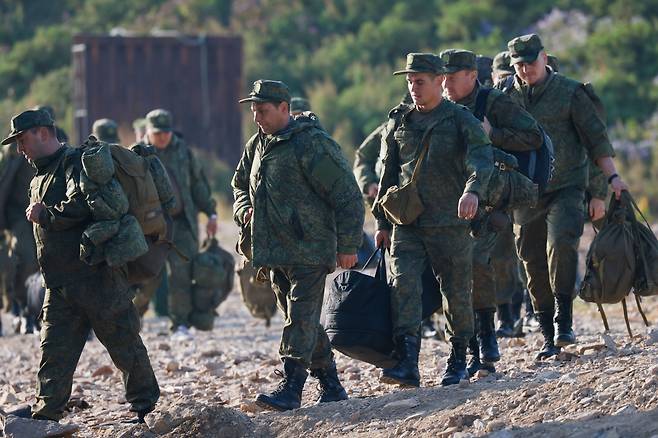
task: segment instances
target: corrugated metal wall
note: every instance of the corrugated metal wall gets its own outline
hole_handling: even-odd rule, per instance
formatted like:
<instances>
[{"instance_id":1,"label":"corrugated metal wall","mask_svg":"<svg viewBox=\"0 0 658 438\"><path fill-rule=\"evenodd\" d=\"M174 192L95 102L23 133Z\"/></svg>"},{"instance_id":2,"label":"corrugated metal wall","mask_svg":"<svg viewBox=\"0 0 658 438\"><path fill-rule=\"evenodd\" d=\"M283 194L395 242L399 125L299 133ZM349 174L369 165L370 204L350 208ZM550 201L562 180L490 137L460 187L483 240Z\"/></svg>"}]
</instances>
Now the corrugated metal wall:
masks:
<instances>
[{"instance_id":1,"label":"corrugated metal wall","mask_svg":"<svg viewBox=\"0 0 658 438\"><path fill-rule=\"evenodd\" d=\"M132 122L154 108L164 108L172 111L175 129L182 132L188 143L211 152L231 165L235 165L240 157L242 142L240 109L237 102L240 97L242 72L242 41L240 37L120 37L78 35L73 44L75 129L78 140L87 138L94 120L106 117L119 122L122 143L127 144L134 140Z\"/></svg>"}]
</instances>

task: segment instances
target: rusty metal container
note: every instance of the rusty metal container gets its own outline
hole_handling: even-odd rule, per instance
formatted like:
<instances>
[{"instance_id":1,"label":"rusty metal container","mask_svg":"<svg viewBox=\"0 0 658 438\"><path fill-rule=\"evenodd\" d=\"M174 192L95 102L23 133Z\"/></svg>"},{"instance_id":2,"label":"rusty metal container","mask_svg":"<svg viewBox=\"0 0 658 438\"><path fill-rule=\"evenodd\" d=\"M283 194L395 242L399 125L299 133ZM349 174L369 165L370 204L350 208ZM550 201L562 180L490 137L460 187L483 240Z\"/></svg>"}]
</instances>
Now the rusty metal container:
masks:
<instances>
[{"instance_id":1,"label":"rusty metal container","mask_svg":"<svg viewBox=\"0 0 658 438\"><path fill-rule=\"evenodd\" d=\"M131 123L155 108L164 108L172 111L174 128L183 134L189 144L210 152L232 166L239 160L242 146L241 117L238 101L242 83L242 41L240 37L169 36L163 37L128 37L77 35L72 46L74 70L73 100L75 112L74 127L76 140L84 139L89 135L94 120L107 117L119 123L119 132L123 145L135 141Z\"/></svg>"}]
</instances>

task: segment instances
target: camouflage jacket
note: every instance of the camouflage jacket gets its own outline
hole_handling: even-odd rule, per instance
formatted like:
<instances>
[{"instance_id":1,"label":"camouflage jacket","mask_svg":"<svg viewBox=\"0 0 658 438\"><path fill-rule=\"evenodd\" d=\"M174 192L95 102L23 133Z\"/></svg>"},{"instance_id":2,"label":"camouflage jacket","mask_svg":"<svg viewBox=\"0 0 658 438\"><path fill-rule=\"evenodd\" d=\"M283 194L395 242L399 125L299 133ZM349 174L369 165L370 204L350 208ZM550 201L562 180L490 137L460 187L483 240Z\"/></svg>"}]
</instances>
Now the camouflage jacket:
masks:
<instances>
[{"instance_id":1,"label":"camouflage jacket","mask_svg":"<svg viewBox=\"0 0 658 438\"><path fill-rule=\"evenodd\" d=\"M355 159L353 169L358 184L363 194L367 196L368 188L371 184L378 184L381 171L378 167L381 145L381 135L388 123L383 123L370 133L357 149L355 155ZM372 198L368 201L372 202Z\"/></svg>"},{"instance_id":2,"label":"camouflage jacket","mask_svg":"<svg viewBox=\"0 0 658 438\"><path fill-rule=\"evenodd\" d=\"M585 189L588 184L588 156L592 161L605 156L614 156L614 151L608 137L605 122L599 115L597 109L580 82L567 78L549 69L547 79L541 84L531 88L522 82L519 77L515 75L513 87L508 92L513 99L523 105L544 128L552 140L555 151L555 173L545 192L549 192L568 187L578 187Z\"/></svg>"},{"instance_id":3,"label":"camouflage jacket","mask_svg":"<svg viewBox=\"0 0 658 438\"><path fill-rule=\"evenodd\" d=\"M158 157L166 168L172 183L178 190L183 211L182 212L195 236L198 235L197 215L200 210L209 216L216 214L216 204L211 195L211 189L200 162L183 140L174 134L169 145L163 149L156 149Z\"/></svg>"},{"instance_id":4,"label":"camouflage jacket","mask_svg":"<svg viewBox=\"0 0 658 438\"><path fill-rule=\"evenodd\" d=\"M508 151L524 151L540 149L543 141L543 136L535 119L521 106L500 90L491 89L487 97L484 114L489 121L492 127L489 137L493 146ZM457 103L466 107L473 113L475 109L478 94L483 89L477 82L474 90L467 96Z\"/></svg>"},{"instance_id":5,"label":"camouflage jacket","mask_svg":"<svg viewBox=\"0 0 658 438\"><path fill-rule=\"evenodd\" d=\"M249 208L254 208L251 221L253 264L258 267L263 266L271 267L301 265L326 266L333 270L336 264L336 253L355 254L361 242L364 217L363 201L354 176L339 146L317 123L314 118L300 117L292 120L286 129L274 135L255 134L247 143L232 181L234 197L234 220L242 227L245 214Z\"/></svg>"},{"instance_id":6,"label":"camouflage jacket","mask_svg":"<svg viewBox=\"0 0 658 438\"><path fill-rule=\"evenodd\" d=\"M82 233L92 220L91 212L79 186L80 164L80 156L76 150L65 145L52 155L34 161L37 172L30 184L30 199L32 203L43 202L46 208L39 218L38 224L34 224L33 227L37 250L37 258L47 287L51 288L73 283L90 276L107 265L90 266L80 261L80 245Z\"/></svg>"},{"instance_id":7,"label":"camouflage jacket","mask_svg":"<svg viewBox=\"0 0 658 438\"><path fill-rule=\"evenodd\" d=\"M25 211L28 206L29 200L29 192L30 182L34 174L34 169L27 160L19 152L18 154L15 143L0 150L0 230L5 228L12 229L16 223L25 221Z\"/></svg>"},{"instance_id":8,"label":"camouflage jacket","mask_svg":"<svg viewBox=\"0 0 658 438\"><path fill-rule=\"evenodd\" d=\"M483 199L493 168L493 153L491 144L479 121L464 107L444 99L440 104L425 117L424 123L414 123L410 117L415 110L413 105L402 104L392 110L388 124L382 135L383 167L378 198L382 197L390 187L395 185L402 186L410 181L416 162L422 148L421 141L427 127L435 123L430 135L429 150L421 168L417 183L419 194L425 209L414 225L430 227L438 226L467 225L468 221L458 218L457 213L458 202L463 193L473 192ZM373 210L378 222L378 229L387 229L391 227L377 205Z\"/></svg>"}]
</instances>

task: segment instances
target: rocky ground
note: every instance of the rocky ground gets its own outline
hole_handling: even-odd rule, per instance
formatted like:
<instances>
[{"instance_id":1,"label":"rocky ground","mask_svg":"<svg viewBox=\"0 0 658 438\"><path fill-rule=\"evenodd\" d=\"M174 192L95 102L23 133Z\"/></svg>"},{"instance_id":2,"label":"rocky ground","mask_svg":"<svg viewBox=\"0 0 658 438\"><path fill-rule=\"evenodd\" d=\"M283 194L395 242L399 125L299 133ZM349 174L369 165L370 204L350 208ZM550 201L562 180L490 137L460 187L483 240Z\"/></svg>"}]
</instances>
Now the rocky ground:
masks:
<instances>
[{"instance_id":1,"label":"rocky ground","mask_svg":"<svg viewBox=\"0 0 658 438\"><path fill-rule=\"evenodd\" d=\"M124 423L132 418L122 394L121 376L113 366L108 355L96 339L87 344L75 376L71 410L61 422L79 424L78 437L208 437L269 436L450 437L491 436L500 437L658 437L658 328L645 329L633 302L629 305L634 338L627 335L620 305L605 307L612 326L610 334L602 336L603 326L595 307L577 300L575 315L578 344L565 350L557 359L536 363L533 358L542 341L536 332L524 338L500 341L503 355L494 374L483 373L457 386L445 388L438 385L448 354L448 344L433 339L423 342L421 357L422 388L401 390L378 382L379 369L337 354L338 367L351 400L315 407L316 387L314 379L307 380L302 409L284 413L263 412L252 402L257 392L275 387L279 379L273 372L280 365L277 354L278 339L282 324L278 317L269 328L249 315L236 290L220 307L214 332L195 332L193 340L174 340L167 331L168 321L152 317L145 320L143 336L163 393L156 411L147 417L147 426ZM10 336L0 337L0 408L5 411L33 401L36 373L39 357L37 336ZM658 322L658 299L650 298L642 303L650 322ZM228 226L223 241L227 243L233 230Z\"/></svg>"}]
</instances>

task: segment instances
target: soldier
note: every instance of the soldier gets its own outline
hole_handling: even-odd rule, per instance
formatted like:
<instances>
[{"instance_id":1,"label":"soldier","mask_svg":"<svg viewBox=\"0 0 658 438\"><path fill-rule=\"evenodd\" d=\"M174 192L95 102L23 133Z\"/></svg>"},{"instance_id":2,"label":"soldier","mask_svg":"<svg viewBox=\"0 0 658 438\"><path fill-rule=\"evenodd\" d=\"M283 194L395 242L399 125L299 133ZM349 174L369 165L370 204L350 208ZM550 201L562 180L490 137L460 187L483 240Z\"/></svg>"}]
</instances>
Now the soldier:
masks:
<instances>
[{"instance_id":1,"label":"soldier","mask_svg":"<svg viewBox=\"0 0 658 438\"><path fill-rule=\"evenodd\" d=\"M515 73L513 68L510 63L511 59L510 58L509 52L505 51L500 52L494 57L492 65L492 78L494 86L498 87L502 80Z\"/></svg>"},{"instance_id":2,"label":"soldier","mask_svg":"<svg viewBox=\"0 0 658 438\"><path fill-rule=\"evenodd\" d=\"M476 55L476 65L478 74L477 78L481 85L485 87L491 88L493 85L493 59L487 56L483 55Z\"/></svg>"},{"instance_id":3,"label":"soldier","mask_svg":"<svg viewBox=\"0 0 658 438\"><path fill-rule=\"evenodd\" d=\"M0 171L0 234L5 230L7 247L12 256L11 273L6 272L5 286L8 302L14 315L13 326L13 332L33 333L34 322L26 310L27 306L27 290L25 284L26 279L38 270L36 255L36 246L32 229L31 223L25 219L25 210L29 204L29 184L35 171L26 158L18 152L16 144L12 143L8 146L4 147L2 151ZM10 269L8 265L1 269Z\"/></svg>"},{"instance_id":4,"label":"soldier","mask_svg":"<svg viewBox=\"0 0 658 438\"><path fill-rule=\"evenodd\" d=\"M109 143L115 144L119 144L120 140L118 136L118 125L114 120L106 118L95 120L92 126L92 133L98 140Z\"/></svg>"},{"instance_id":5,"label":"soldier","mask_svg":"<svg viewBox=\"0 0 658 438\"><path fill-rule=\"evenodd\" d=\"M421 321L421 276L427 265L431 265L447 303L444 309L452 349L441 385L456 384L466 377L466 346L473 333L473 312L471 291L472 243L468 225L475 215L493 169L493 158L491 144L480 123L466 109L442 98L444 65L439 57L430 53L409 53L406 68L394 74L405 74L413 104L401 104L390 112L388 125L383 134L383 171L374 211L377 218L376 244L391 247L391 269L393 278L391 303L394 343L398 362L394 367L383 370L381 381L419 387L420 381L418 366L419 344L418 333ZM427 148L416 185L425 210L409 225L394 225L391 237L391 224L386 220L380 201L390 187L408 184L421 154Z\"/></svg>"},{"instance_id":6,"label":"soldier","mask_svg":"<svg viewBox=\"0 0 658 438\"><path fill-rule=\"evenodd\" d=\"M554 72L547 65L548 59L540 38L535 33L512 39L507 45L516 73L510 95L527 109L543 127L551 138L555 149L555 173L535 209L520 209L514 212L516 241L518 253L524 264L530 293L544 339L544 345L536 358L541 359L557 354L562 346L576 343L572 326L572 315L577 266L578 245L583 229L584 217L583 210L584 194L588 181L588 155L602 171L618 199L627 186L618 174L613 160L614 152L607 135L605 123L600 116L590 94L590 89L581 83Z\"/></svg>"},{"instance_id":7,"label":"soldier","mask_svg":"<svg viewBox=\"0 0 658 438\"><path fill-rule=\"evenodd\" d=\"M292 97L290 104L290 115L296 116L302 113L302 112L311 111L310 102L306 98L300 97Z\"/></svg>"},{"instance_id":8,"label":"soldier","mask_svg":"<svg viewBox=\"0 0 658 438\"><path fill-rule=\"evenodd\" d=\"M156 148L157 154L169 174L176 196L177 211L173 212L174 242L177 248L190 259L197 253L199 247L197 217L200 210L208 216L206 231L208 236L214 236L217 231L217 219L215 202L212 198L209 184L198 159L180 136L172 132L172 118L170 113L163 109L154 109L146 115L147 125L146 140ZM172 253L168 259L169 267L168 285L169 289L169 313L172 323L172 331L180 337L189 337L188 327L195 326L196 314L192 299L192 281L191 262L182 259L177 253ZM160 278L155 280L160 286Z\"/></svg>"},{"instance_id":9,"label":"soldier","mask_svg":"<svg viewBox=\"0 0 658 438\"><path fill-rule=\"evenodd\" d=\"M147 123L145 118L139 118L134 120L132 125L135 137L135 142L139 142L143 139L146 134L146 129Z\"/></svg>"},{"instance_id":10,"label":"soldier","mask_svg":"<svg viewBox=\"0 0 658 438\"><path fill-rule=\"evenodd\" d=\"M483 117L482 126L489 136L493 146L509 151L523 151L540 149L543 137L539 127L531 115L501 91L488 88L488 94L482 94L484 89L478 81L478 74L475 53L466 50L450 49L442 52L440 56L445 66L446 73L443 85L445 94L451 101L467 107L472 113L481 112ZM475 240L473 250L473 306L475 313L475 328L476 336L469 341L469 349L474 356L469 366L469 372L472 376L479 368L480 359L488 371L495 371L492 363L501 359L496 339L494 317L496 306L495 274L491 259L491 253L496 243L497 233L485 230Z\"/></svg>"},{"instance_id":11,"label":"soldier","mask_svg":"<svg viewBox=\"0 0 658 438\"><path fill-rule=\"evenodd\" d=\"M257 80L249 96L239 102L251 102L251 111L259 130L247 143L232 182L235 200L234 217L237 224L252 233L252 259L254 267L269 269L279 309L283 312L285 321L279 352L284 365L283 379L278 388L269 394L259 394L255 400L261 406L278 411L299 408L308 368L320 383L320 403L347 399L347 394L340 383L328 338L319 322L326 276L338 266L346 269L355 266L363 228L364 208L357 184L339 145L321 128L314 117L304 116L293 118L289 115L290 96L287 85L279 81Z\"/></svg>"},{"instance_id":12,"label":"soldier","mask_svg":"<svg viewBox=\"0 0 658 438\"><path fill-rule=\"evenodd\" d=\"M87 225L92 221L91 212L79 186L81 163L79 150L58 143L53 119L44 110L27 110L11 119L11 133L1 143L17 142L19 152L33 163L36 173L30 184L30 203L24 215L32 224L37 243L38 260L47 288L42 312L41 350L42 354L37 379L37 403L31 407L16 413L22 416L31 416L36 419L59 421L71 394L73 376L90 327L107 349L114 363L122 371L127 400L131 405L130 410L136 413L141 423L148 412L152 411L159 396L158 385L145 348L138 333L139 320L131 299L130 289L123 268L111 268L105 264L90 266L82 262L79 255L81 236Z\"/></svg>"}]
</instances>

